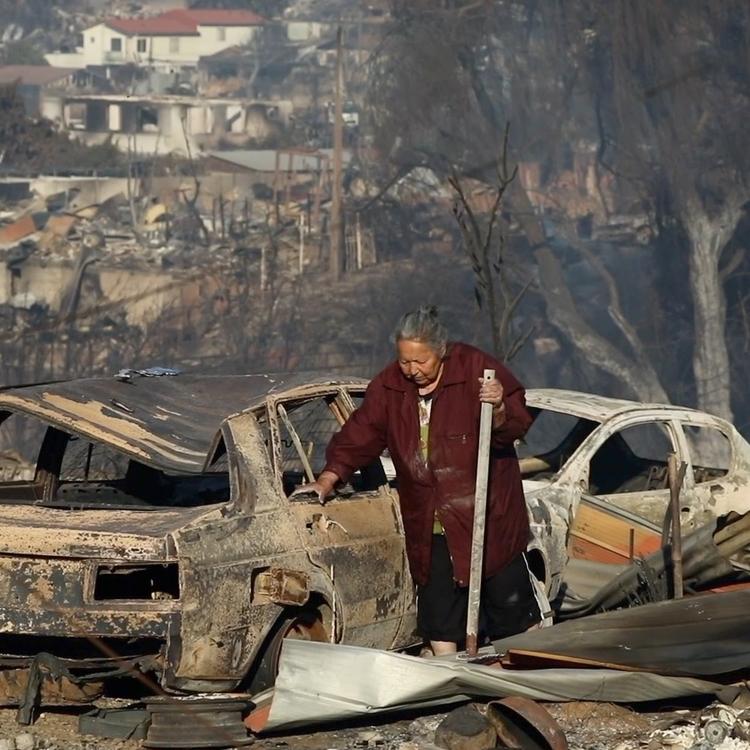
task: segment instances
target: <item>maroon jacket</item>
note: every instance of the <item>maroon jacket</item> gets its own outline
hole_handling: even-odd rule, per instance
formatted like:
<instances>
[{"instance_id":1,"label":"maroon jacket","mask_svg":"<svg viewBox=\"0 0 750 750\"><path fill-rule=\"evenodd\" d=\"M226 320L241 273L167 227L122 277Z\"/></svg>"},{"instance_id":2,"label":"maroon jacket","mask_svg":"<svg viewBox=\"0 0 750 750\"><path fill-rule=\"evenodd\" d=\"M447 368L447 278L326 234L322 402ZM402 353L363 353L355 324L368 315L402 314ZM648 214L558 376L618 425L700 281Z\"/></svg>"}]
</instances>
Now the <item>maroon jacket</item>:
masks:
<instances>
[{"instance_id":1,"label":"maroon jacket","mask_svg":"<svg viewBox=\"0 0 750 750\"><path fill-rule=\"evenodd\" d=\"M525 393L522 386L503 364L478 349L462 343L451 343L445 358L442 376L433 396L429 435L429 460L425 463L419 448L419 423L416 386L402 375L397 362L393 362L371 381L363 402L328 445L326 469L346 481L355 470L374 461L387 446L396 469L408 558L413 579L424 586L429 577L433 522L435 512L443 525L452 560L455 580L462 586L468 585L470 561L480 414L479 381L484 369L494 369L504 389L506 422L493 432L487 505L484 575L488 577L497 573L527 546L530 533L519 468L513 442L524 435L533 420L525 406Z\"/></svg>"}]
</instances>

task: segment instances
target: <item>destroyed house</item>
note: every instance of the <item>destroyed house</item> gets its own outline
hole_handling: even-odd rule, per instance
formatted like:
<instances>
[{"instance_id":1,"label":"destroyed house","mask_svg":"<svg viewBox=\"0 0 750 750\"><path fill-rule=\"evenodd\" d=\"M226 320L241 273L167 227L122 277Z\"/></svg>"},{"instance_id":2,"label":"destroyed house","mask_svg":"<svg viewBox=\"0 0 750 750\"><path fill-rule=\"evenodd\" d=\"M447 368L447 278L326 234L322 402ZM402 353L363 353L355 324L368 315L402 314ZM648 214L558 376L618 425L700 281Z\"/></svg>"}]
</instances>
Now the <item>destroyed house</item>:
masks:
<instances>
[{"instance_id":1,"label":"destroyed house","mask_svg":"<svg viewBox=\"0 0 750 750\"><path fill-rule=\"evenodd\" d=\"M252 138L258 127L263 128L267 120L287 121L291 105L286 102L271 102L223 97L206 97L167 95L80 94L74 92L45 97L44 107L51 112L57 108L62 129L89 145L110 142L124 151L130 150L140 154L196 153L203 149L218 146L224 137L233 135L246 140Z\"/></svg>"},{"instance_id":2,"label":"destroyed house","mask_svg":"<svg viewBox=\"0 0 750 750\"><path fill-rule=\"evenodd\" d=\"M13 85L23 100L26 112L30 117L42 116L54 120L59 113L54 109L46 109L46 93L67 90L89 90L95 86L107 85L105 81L93 73L72 68L59 68L43 65L0 65L0 86Z\"/></svg>"}]
</instances>

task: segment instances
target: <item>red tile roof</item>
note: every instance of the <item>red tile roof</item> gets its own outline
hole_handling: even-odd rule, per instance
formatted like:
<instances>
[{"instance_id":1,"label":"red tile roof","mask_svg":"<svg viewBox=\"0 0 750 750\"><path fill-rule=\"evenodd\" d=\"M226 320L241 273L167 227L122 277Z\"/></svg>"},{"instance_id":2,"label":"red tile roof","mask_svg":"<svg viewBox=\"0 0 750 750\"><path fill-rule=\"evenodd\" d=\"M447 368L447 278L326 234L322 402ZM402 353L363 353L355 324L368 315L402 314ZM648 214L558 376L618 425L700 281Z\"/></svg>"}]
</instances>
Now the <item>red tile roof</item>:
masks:
<instances>
[{"instance_id":1,"label":"red tile roof","mask_svg":"<svg viewBox=\"0 0 750 750\"><path fill-rule=\"evenodd\" d=\"M181 19L167 18L163 14L149 18L108 18L104 23L109 27L128 36L136 35L149 36L199 36L196 24Z\"/></svg>"},{"instance_id":2,"label":"red tile roof","mask_svg":"<svg viewBox=\"0 0 750 750\"><path fill-rule=\"evenodd\" d=\"M199 35L198 26L255 26L265 24L265 19L251 11L226 9L174 9L152 17L142 18L109 18L104 22L107 26L126 35L158 36Z\"/></svg>"},{"instance_id":3,"label":"red tile roof","mask_svg":"<svg viewBox=\"0 0 750 750\"><path fill-rule=\"evenodd\" d=\"M265 23L265 18L251 11L240 9L175 9L163 13L160 17L164 18L168 17L183 20L187 23L204 26L250 26L261 25Z\"/></svg>"}]
</instances>

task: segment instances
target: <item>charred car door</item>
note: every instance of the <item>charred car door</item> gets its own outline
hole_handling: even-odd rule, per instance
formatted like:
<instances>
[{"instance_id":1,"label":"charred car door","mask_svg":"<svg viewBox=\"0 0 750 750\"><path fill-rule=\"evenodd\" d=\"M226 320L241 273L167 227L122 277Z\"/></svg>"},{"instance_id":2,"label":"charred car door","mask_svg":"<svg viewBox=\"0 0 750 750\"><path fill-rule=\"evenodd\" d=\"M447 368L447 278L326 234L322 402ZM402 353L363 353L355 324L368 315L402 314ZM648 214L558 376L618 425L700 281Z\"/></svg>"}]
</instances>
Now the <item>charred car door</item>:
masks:
<instances>
[{"instance_id":1,"label":"charred car door","mask_svg":"<svg viewBox=\"0 0 750 750\"><path fill-rule=\"evenodd\" d=\"M331 578L335 592L336 619L340 624L336 637L352 644L382 648L391 648L399 645L406 598L403 589L412 585L406 574L402 526L395 493L389 488L380 461L355 473L349 484L323 505L308 497L289 497L297 486L311 480L321 472L325 464L325 450L332 435L340 429L353 407L348 391L333 388L329 393L299 399L275 401L269 408L269 419L277 466L276 471L311 562Z\"/></svg>"},{"instance_id":2,"label":"charred car door","mask_svg":"<svg viewBox=\"0 0 750 750\"><path fill-rule=\"evenodd\" d=\"M691 501L692 511L696 525L701 525L713 517L733 511L742 512L748 509L747 474L742 465L742 440L732 426L715 417L687 412L679 417L684 442L687 467L686 480L691 483L693 490Z\"/></svg>"}]
</instances>

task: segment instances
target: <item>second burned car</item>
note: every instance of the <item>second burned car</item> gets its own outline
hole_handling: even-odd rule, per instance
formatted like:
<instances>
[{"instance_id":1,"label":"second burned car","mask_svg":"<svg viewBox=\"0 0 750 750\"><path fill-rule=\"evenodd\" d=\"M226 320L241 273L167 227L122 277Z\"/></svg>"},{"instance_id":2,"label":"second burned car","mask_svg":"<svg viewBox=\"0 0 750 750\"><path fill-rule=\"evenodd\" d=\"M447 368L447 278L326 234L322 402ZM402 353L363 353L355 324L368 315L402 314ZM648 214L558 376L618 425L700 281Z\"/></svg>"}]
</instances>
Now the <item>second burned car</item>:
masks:
<instances>
[{"instance_id":1,"label":"second burned car","mask_svg":"<svg viewBox=\"0 0 750 750\"><path fill-rule=\"evenodd\" d=\"M672 405L643 403L572 391L552 389L529 389L526 401L536 420L517 449L533 533L529 554L535 574L545 581L551 600L557 597L571 567L571 558L611 564L625 564L659 549L670 496L667 475L667 459L673 453L686 469L680 493L680 524L684 535L713 519L733 511L741 514L750 510L750 445L728 421L693 409Z\"/></svg>"}]
</instances>

